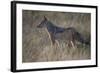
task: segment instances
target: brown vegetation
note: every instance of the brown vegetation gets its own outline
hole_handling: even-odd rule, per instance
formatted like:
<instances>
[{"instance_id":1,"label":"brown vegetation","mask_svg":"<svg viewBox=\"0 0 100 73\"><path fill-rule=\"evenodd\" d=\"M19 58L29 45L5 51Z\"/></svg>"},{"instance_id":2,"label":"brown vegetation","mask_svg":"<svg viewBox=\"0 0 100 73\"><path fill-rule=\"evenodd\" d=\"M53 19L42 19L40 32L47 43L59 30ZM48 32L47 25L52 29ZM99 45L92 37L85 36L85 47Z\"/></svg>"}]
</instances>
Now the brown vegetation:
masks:
<instances>
[{"instance_id":1,"label":"brown vegetation","mask_svg":"<svg viewBox=\"0 0 100 73\"><path fill-rule=\"evenodd\" d=\"M91 25L90 27L91 21L91 15L88 13L79 13L63 12L57 12L41 11L35 11L27 10L23 10L23 31L22 36L23 34L22 41L22 57L23 55L22 60L24 62L39 62L50 61L54 61L71 60L79 60L90 59L91 57L91 53L90 46L85 46L81 44L78 45L76 49L66 47L66 44L64 42L60 42L60 47L56 48L52 48L51 45L50 41L47 34L44 30L45 29L39 29L35 27L42 21L43 16L45 16L53 23L58 26L68 28L68 27L72 27L76 28L78 32L82 33L86 39L87 41L89 37L90 39L90 33Z\"/></svg>"}]
</instances>

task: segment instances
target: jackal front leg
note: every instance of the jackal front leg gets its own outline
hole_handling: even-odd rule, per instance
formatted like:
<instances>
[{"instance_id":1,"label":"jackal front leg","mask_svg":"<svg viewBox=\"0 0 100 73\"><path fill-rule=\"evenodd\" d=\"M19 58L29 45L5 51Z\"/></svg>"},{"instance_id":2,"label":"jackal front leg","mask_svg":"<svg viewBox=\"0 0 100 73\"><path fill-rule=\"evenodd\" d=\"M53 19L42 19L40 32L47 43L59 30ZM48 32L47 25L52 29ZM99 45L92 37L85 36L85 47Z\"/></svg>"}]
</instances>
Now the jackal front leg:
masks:
<instances>
[{"instance_id":1,"label":"jackal front leg","mask_svg":"<svg viewBox=\"0 0 100 73\"><path fill-rule=\"evenodd\" d=\"M72 44L73 49L77 48L76 43L75 45L75 41L71 41L71 46Z\"/></svg>"},{"instance_id":2,"label":"jackal front leg","mask_svg":"<svg viewBox=\"0 0 100 73\"><path fill-rule=\"evenodd\" d=\"M55 45L55 39L52 33L49 33L49 38L51 42L51 47L53 48Z\"/></svg>"},{"instance_id":3,"label":"jackal front leg","mask_svg":"<svg viewBox=\"0 0 100 73\"><path fill-rule=\"evenodd\" d=\"M52 49L55 43L55 40L53 34L54 33L49 32L46 27L45 29L48 35L50 40L51 45Z\"/></svg>"},{"instance_id":4,"label":"jackal front leg","mask_svg":"<svg viewBox=\"0 0 100 73\"><path fill-rule=\"evenodd\" d=\"M60 45L58 40L55 40L56 43L58 48L60 48Z\"/></svg>"}]
</instances>

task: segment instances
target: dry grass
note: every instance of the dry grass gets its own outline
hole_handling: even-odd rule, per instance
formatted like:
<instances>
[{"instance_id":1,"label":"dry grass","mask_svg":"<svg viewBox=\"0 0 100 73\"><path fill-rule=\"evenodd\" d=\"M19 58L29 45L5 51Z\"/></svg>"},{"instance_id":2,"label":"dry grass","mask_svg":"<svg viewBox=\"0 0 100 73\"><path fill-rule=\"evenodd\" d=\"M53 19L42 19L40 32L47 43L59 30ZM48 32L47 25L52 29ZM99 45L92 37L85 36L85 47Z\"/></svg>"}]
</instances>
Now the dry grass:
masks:
<instances>
[{"instance_id":1,"label":"dry grass","mask_svg":"<svg viewBox=\"0 0 100 73\"><path fill-rule=\"evenodd\" d=\"M55 24L55 25L63 27L70 27L70 26L75 28L87 38L89 35L90 37L90 26L91 22L90 18L91 20L90 14L86 13L71 13L57 12L59 13L55 12L49 12L35 11L31 11L23 10L23 32L22 45L23 43L22 48L23 46L22 51L22 57L23 55L22 60L24 62L37 62L54 61L71 60L81 60L90 59L91 57L91 50L90 46L86 45L85 46L82 44L81 43L77 44L77 48L74 49L70 47L70 48L67 47L65 43L66 42L60 41L59 44L60 42L60 46L56 48L53 47L52 49L51 44L47 34L44 29L40 29L36 28L37 24L39 24L40 23L43 16L47 16L49 20Z\"/></svg>"},{"instance_id":2,"label":"dry grass","mask_svg":"<svg viewBox=\"0 0 100 73\"><path fill-rule=\"evenodd\" d=\"M28 49L26 48L26 51L25 50L25 49L22 51L25 51L25 52L22 53L25 53L23 57L24 62L37 62L52 61L56 61L71 60L79 60L90 59L91 54L90 53L90 47L88 46L83 46L82 44L78 45L78 47L74 49L75 48L70 48L66 47L66 44L64 43L60 43L60 46L56 48L52 48L51 45L47 44L49 45L41 46L43 45L40 46L39 44L38 48L32 47L34 48L30 48ZM30 44L31 46L33 45L31 44Z\"/></svg>"}]
</instances>

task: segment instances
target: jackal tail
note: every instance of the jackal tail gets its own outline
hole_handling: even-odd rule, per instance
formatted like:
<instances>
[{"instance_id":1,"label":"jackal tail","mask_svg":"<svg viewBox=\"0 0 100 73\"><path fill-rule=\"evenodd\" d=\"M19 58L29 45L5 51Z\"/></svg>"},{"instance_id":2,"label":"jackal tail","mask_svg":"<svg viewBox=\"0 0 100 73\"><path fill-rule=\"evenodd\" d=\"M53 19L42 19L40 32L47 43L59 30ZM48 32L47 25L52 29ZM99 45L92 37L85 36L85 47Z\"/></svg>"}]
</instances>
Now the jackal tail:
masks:
<instances>
[{"instance_id":1,"label":"jackal tail","mask_svg":"<svg viewBox=\"0 0 100 73\"><path fill-rule=\"evenodd\" d=\"M86 40L83 35L78 32L76 32L75 36L77 41L81 42L83 44L90 45L90 40L88 39Z\"/></svg>"}]
</instances>

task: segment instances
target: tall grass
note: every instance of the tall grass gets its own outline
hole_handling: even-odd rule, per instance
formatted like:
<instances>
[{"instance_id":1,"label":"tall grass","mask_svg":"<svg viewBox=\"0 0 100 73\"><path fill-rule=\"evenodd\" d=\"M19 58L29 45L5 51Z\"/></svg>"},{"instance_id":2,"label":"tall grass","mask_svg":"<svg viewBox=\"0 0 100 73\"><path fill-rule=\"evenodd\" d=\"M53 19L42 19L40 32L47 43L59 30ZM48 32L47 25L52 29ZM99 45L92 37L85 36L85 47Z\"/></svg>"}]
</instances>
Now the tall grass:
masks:
<instances>
[{"instance_id":1,"label":"tall grass","mask_svg":"<svg viewBox=\"0 0 100 73\"><path fill-rule=\"evenodd\" d=\"M48 12L42 11L35 11L27 10L23 10L23 31L22 36L23 34L22 41L22 61L25 62L40 62L51 61L55 61L72 60L83 60L90 59L91 57L91 49L89 45L85 45L81 44L82 43L77 44L77 48L67 47L64 41L61 41L59 42L60 46L55 47L51 47L51 41L50 41L46 32L44 29L39 29L35 27L42 21L43 16L46 16L48 19L49 20L57 26L68 28L68 27L72 27L76 28L78 32L82 33L86 39L90 36L91 36L90 33L91 15L88 13L79 13L63 12L52 12L46 11Z\"/></svg>"}]
</instances>

